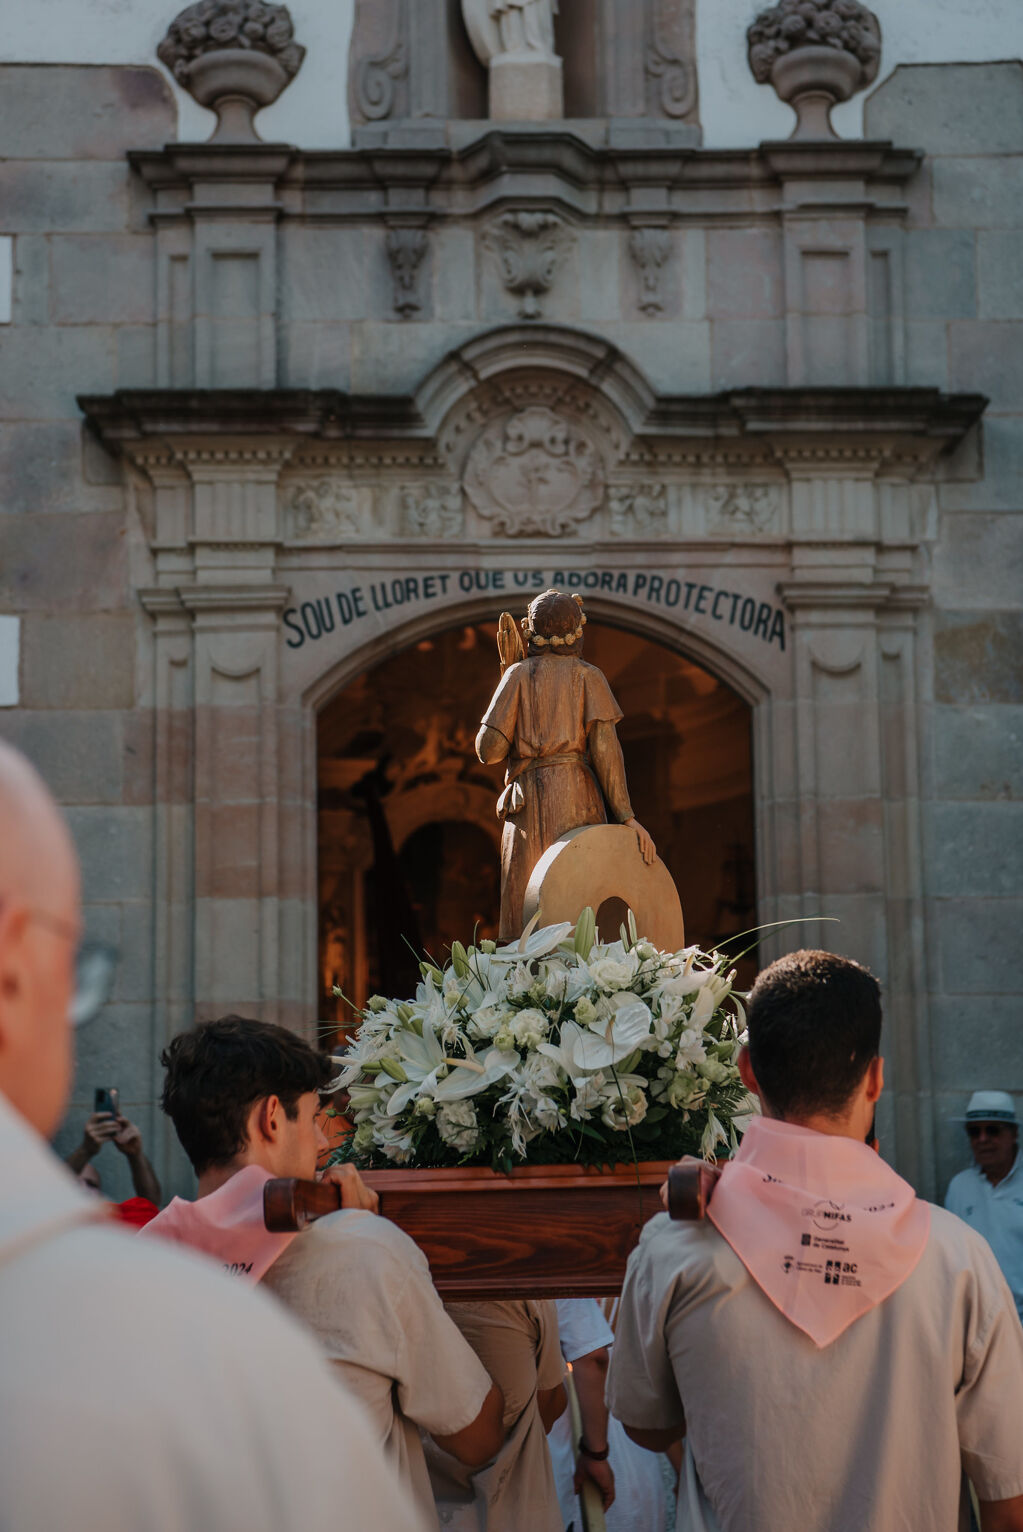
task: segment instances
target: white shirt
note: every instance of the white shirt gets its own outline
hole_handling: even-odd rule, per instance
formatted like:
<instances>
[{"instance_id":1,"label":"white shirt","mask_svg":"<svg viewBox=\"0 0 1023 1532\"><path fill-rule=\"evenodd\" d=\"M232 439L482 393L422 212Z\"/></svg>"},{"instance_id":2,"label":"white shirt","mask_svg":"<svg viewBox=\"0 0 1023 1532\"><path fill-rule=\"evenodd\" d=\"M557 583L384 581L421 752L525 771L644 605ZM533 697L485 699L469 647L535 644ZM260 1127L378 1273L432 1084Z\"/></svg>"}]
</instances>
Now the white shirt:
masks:
<instances>
[{"instance_id":1,"label":"white shirt","mask_svg":"<svg viewBox=\"0 0 1023 1532\"><path fill-rule=\"evenodd\" d=\"M637 1428L686 1427L677 1532L774 1532L785 1527L807 1532L947 1532L969 1524L960 1471L965 1469L983 1501L1023 1495L1023 1334L1007 1287L987 1244L955 1217L934 1206L927 1245L916 1267L895 1292L823 1348L782 1316L711 1222L673 1223L662 1213L648 1222L628 1263L608 1381L608 1403L616 1417Z\"/></svg>"},{"instance_id":2,"label":"white shirt","mask_svg":"<svg viewBox=\"0 0 1023 1532\"><path fill-rule=\"evenodd\" d=\"M89 1196L0 1093L0 1527L5 1532L45 1532L65 1526L79 1532L277 1532L288 1526L312 1532L422 1532L422 1523L389 1471L360 1410L331 1375L312 1339L267 1296L245 1289L205 1259L109 1225L104 1205Z\"/></svg>"},{"instance_id":3,"label":"white shirt","mask_svg":"<svg viewBox=\"0 0 1023 1532\"><path fill-rule=\"evenodd\" d=\"M988 1241L1012 1292L1019 1316L1023 1321L1023 1156L1018 1150L1013 1165L1007 1176L994 1186L976 1165L956 1175L949 1184L945 1202L946 1208L966 1222Z\"/></svg>"},{"instance_id":4,"label":"white shirt","mask_svg":"<svg viewBox=\"0 0 1023 1532\"><path fill-rule=\"evenodd\" d=\"M434 1286L425 1256L407 1234L386 1219L361 1210L345 1210L326 1216L296 1237L262 1280L317 1336L342 1380L364 1406L397 1476L415 1498L425 1522L436 1529L437 1519L419 1429L446 1437L464 1429L476 1419L493 1384L489 1375L446 1311Z\"/></svg>"},{"instance_id":5,"label":"white shirt","mask_svg":"<svg viewBox=\"0 0 1023 1532\"><path fill-rule=\"evenodd\" d=\"M608 1422L607 1437L610 1465L615 1477L615 1501L605 1514L606 1532L663 1532L667 1517L667 1498L661 1470L661 1457L631 1442L620 1422L611 1417ZM571 1364L599 1349L613 1347L614 1333L596 1299L569 1299L556 1301L562 1356ZM581 1513L574 1487L575 1460L572 1441L570 1412L566 1410L553 1425L548 1440L563 1522L581 1528Z\"/></svg>"}]
</instances>

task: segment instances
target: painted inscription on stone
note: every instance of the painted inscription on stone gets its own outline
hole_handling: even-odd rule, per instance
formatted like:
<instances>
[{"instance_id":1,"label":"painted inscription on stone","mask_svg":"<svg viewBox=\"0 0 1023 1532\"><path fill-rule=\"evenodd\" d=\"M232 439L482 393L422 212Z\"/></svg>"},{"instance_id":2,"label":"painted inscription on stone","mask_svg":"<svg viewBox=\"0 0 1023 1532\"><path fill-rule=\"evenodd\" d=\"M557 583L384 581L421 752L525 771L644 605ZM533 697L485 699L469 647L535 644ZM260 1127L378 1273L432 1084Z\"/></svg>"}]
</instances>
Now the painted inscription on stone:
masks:
<instances>
[{"instance_id":1,"label":"painted inscription on stone","mask_svg":"<svg viewBox=\"0 0 1023 1532\"><path fill-rule=\"evenodd\" d=\"M694 579L642 571L476 569L420 575L396 575L338 589L332 595L313 597L283 611L286 646L295 650L371 617L384 615L418 603L440 601L459 595L533 593L549 586L622 597L732 629L785 651L787 645L784 609L744 592Z\"/></svg>"}]
</instances>

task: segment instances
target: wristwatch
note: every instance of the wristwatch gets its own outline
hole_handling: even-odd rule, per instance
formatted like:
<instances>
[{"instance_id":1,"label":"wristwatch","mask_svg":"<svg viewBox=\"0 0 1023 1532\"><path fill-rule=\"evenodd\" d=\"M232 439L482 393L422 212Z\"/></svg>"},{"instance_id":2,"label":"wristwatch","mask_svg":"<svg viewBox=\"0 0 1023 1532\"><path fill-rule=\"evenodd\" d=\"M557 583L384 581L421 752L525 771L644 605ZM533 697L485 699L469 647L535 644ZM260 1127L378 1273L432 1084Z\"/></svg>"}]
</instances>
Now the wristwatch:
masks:
<instances>
[{"instance_id":1,"label":"wristwatch","mask_svg":"<svg viewBox=\"0 0 1023 1532\"><path fill-rule=\"evenodd\" d=\"M602 1451L596 1451L589 1448L586 1443L584 1438L580 1437L578 1448L579 1455L596 1462L605 1462L609 1457L610 1446L605 1447Z\"/></svg>"}]
</instances>

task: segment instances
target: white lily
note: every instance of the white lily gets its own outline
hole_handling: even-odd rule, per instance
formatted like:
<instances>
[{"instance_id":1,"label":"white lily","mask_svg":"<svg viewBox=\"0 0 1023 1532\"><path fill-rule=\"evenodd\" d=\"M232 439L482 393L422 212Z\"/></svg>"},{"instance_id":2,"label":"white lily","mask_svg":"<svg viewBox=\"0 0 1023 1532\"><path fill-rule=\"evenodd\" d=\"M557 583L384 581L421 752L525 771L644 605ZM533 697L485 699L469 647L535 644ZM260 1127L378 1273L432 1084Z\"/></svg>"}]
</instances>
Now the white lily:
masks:
<instances>
[{"instance_id":1,"label":"white lily","mask_svg":"<svg viewBox=\"0 0 1023 1532\"><path fill-rule=\"evenodd\" d=\"M465 1058L449 1058L445 1060L450 1070L446 1077L438 1082L432 1093L437 1103L463 1099L480 1093L508 1075L514 1074L521 1062L518 1052L492 1047L479 1059L467 1043L468 1053Z\"/></svg>"},{"instance_id":2,"label":"white lily","mask_svg":"<svg viewBox=\"0 0 1023 1532\"><path fill-rule=\"evenodd\" d=\"M436 1095L434 1087L438 1070L445 1062L444 1048L432 1025L425 1023L422 1037L411 1031L399 1033L396 1040L402 1061L401 1065L407 1080L399 1084L388 1100L387 1109L390 1116L396 1116L430 1081L430 1093Z\"/></svg>"}]
</instances>

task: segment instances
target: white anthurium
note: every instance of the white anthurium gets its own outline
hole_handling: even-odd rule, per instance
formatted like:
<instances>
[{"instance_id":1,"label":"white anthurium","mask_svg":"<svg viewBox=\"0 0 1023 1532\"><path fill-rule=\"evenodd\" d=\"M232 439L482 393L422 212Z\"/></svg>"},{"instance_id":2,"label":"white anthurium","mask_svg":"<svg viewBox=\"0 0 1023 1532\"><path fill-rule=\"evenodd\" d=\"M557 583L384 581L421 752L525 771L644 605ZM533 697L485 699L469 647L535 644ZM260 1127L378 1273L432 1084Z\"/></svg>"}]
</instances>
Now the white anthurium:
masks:
<instances>
[{"instance_id":1,"label":"white anthurium","mask_svg":"<svg viewBox=\"0 0 1023 1532\"><path fill-rule=\"evenodd\" d=\"M446 1059L450 1071L445 1078L438 1082L432 1093L438 1103L463 1099L478 1094L494 1085L506 1076L513 1075L520 1065L520 1054L493 1047L478 1059L469 1049L469 1056L461 1059L451 1058Z\"/></svg>"},{"instance_id":2,"label":"white anthurium","mask_svg":"<svg viewBox=\"0 0 1023 1532\"><path fill-rule=\"evenodd\" d=\"M612 1067L631 1055L651 1032L652 1015L644 1002L638 1001L620 1006L612 1019L599 1029L599 1023L592 1027L581 1028L573 1021L565 1021L561 1027L559 1045L541 1043L537 1051L553 1059L572 1077L584 1075Z\"/></svg>"},{"instance_id":3,"label":"white anthurium","mask_svg":"<svg viewBox=\"0 0 1023 1532\"><path fill-rule=\"evenodd\" d=\"M506 963L530 962L547 956L556 950L573 928L572 923L564 922L558 924L526 931L517 942L498 948L491 956L491 962Z\"/></svg>"}]
</instances>

